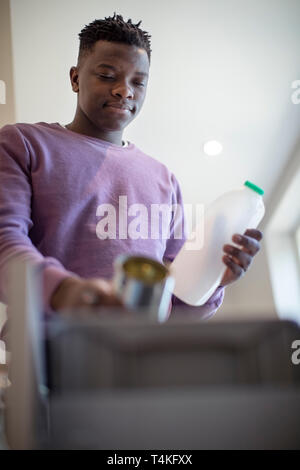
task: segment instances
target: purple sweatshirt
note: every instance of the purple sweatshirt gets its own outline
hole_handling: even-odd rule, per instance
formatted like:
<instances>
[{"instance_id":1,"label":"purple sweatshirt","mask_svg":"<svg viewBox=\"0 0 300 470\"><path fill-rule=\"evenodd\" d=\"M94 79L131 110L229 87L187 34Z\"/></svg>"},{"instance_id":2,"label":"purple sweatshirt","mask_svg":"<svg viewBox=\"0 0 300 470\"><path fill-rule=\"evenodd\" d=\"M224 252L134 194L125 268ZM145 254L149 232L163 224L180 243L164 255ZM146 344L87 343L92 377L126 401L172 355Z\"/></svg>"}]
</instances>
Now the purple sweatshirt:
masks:
<instances>
[{"instance_id":1,"label":"purple sweatshirt","mask_svg":"<svg viewBox=\"0 0 300 470\"><path fill-rule=\"evenodd\" d=\"M151 232L156 220L152 208L162 204L183 208L181 192L175 176L161 163L144 153L132 143L123 147L95 138L73 132L56 123L50 124L42 122L34 124L5 125L0 131L0 301L6 303L8 261L15 255L40 265L43 275L43 306L46 314L52 313L49 303L54 290L64 278L71 276L113 278L113 261L119 254L144 255L165 263L171 263L185 241L185 230L180 238L175 237L176 226L181 223L184 227L184 217L175 216L174 211L169 213L169 218L159 221L157 233ZM200 307L194 307L202 318L209 318L221 305L224 295L224 288L219 287L206 304ZM185 305L173 295L173 305ZM164 230L168 219L168 237Z\"/></svg>"}]
</instances>

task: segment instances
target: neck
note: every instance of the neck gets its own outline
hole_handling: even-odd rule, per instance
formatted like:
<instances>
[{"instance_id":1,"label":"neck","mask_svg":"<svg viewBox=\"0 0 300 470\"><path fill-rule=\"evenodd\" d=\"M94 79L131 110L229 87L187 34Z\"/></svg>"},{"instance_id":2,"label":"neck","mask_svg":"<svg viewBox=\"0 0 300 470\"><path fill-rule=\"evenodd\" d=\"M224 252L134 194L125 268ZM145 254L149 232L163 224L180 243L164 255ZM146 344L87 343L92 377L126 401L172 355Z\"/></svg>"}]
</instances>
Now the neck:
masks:
<instances>
[{"instance_id":1,"label":"neck","mask_svg":"<svg viewBox=\"0 0 300 470\"><path fill-rule=\"evenodd\" d=\"M117 145L122 146L122 137L123 131L104 131L95 126L86 116L81 113L76 112L75 117L71 123L66 125L65 127L70 130L77 133L88 136L97 138L111 143Z\"/></svg>"}]
</instances>

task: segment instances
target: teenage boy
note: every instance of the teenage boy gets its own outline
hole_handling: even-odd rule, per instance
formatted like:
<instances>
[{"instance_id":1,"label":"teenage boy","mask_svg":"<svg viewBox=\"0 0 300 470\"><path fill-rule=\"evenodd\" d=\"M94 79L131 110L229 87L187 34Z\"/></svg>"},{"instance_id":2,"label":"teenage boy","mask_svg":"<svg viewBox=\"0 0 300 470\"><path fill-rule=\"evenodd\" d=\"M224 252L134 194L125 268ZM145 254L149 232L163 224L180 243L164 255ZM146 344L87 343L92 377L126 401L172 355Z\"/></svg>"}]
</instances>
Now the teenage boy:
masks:
<instances>
[{"instance_id":1,"label":"teenage boy","mask_svg":"<svg viewBox=\"0 0 300 470\"><path fill-rule=\"evenodd\" d=\"M165 263L172 262L184 242L185 234L180 238L173 236L183 222L183 217L174 217L174 211L168 220L169 237L164 238L160 229L158 236L151 236L151 219L138 236L137 223L132 217L141 217L142 207L146 210L143 221L151 215L151 206L164 204L182 209L182 198L177 180L167 167L144 153L132 143L123 140L124 129L140 113L146 94L151 54L149 35L130 20L125 22L121 15L114 16L92 22L81 31L78 63L69 70L72 89L77 95L77 108L73 121L65 126L58 123L15 124L5 126L0 133L0 300L6 303L7 281L7 266L12 257L17 256L30 260L41 267L43 283L43 299L45 312L50 313L64 308L88 305L112 305L118 302L112 291L113 260L120 254L137 254L150 257ZM224 294L224 287L240 278L249 267L255 254L260 250L261 231L250 229L243 234L234 234L233 241L241 247L225 244L223 260L227 268L220 285L204 306L196 308L202 318L209 318L221 305ZM173 295L173 305L183 305Z\"/></svg>"}]
</instances>

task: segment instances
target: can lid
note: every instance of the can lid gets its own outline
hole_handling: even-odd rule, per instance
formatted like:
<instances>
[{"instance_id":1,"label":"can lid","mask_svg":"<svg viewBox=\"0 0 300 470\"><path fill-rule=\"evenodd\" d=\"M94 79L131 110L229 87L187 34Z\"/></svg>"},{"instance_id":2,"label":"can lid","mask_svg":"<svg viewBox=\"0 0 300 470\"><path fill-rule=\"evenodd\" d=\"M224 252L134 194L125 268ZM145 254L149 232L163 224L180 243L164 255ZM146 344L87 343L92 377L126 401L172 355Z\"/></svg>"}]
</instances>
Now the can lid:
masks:
<instances>
[{"instance_id":1,"label":"can lid","mask_svg":"<svg viewBox=\"0 0 300 470\"><path fill-rule=\"evenodd\" d=\"M126 275L139 281L141 281L146 284L151 285L161 281L168 276L169 270L164 265L157 261L150 258L139 256L129 256L127 260L123 264L123 269Z\"/></svg>"},{"instance_id":2,"label":"can lid","mask_svg":"<svg viewBox=\"0 0 300 470\"><path fill-rule=\"evenodd\" d=\"M257 192L258 194L262 195L264 194L264 190L261 189L261 188L247 180L244 184L244 185Z\"/></svg>"}]
</instances>

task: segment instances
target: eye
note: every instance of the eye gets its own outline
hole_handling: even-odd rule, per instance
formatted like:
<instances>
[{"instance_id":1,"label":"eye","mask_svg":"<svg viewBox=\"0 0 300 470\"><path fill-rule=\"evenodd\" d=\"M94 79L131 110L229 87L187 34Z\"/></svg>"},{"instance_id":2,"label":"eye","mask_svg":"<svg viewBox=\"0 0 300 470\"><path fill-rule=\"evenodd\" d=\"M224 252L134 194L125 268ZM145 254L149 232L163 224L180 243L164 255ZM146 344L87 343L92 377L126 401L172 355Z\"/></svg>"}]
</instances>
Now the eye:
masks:
<instances>
[{"instance_id":1,"label":"eye","mask_svg":"<svg viewBox=\"0 0 300 470\"><path fill-rule=\"evenodd\" d=\"M109 79L107 80L111 79L113 79L116 77L111 76L101 75L96 75L100 78ZM136 82L134 83L138 86L144 87L145 85L144 83Z\"/></svg>"}]
</instances>

